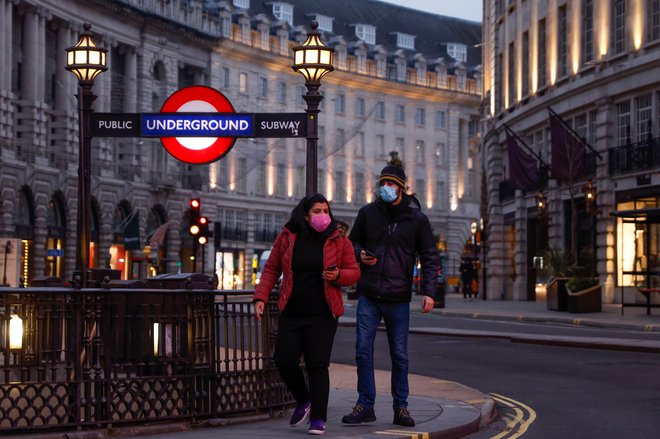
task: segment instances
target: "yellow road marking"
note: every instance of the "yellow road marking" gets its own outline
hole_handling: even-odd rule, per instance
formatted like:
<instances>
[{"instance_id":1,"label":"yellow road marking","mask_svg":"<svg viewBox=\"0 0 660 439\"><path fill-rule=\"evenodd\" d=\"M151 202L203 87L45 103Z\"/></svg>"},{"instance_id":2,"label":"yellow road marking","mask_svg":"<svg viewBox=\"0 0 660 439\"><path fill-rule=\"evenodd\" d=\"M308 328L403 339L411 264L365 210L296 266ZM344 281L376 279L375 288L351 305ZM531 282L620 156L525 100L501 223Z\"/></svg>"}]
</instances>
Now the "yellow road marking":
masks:
<instances>
[{"instance_id":1,"label":"yellow road marking","mask_svg":"<svg viewBox=\"0 0 660 439\"><path fill-rule=\"evenodd\" d=\"M573 321L573 325L578 325L578 327L581 323L581 319L574 319Z\"/></svg>"},{"instance_id":2,"label":"yellow road marking","mask_svg":"<svg viewBox=\"0 0 660 439\"><path fill-rule=\"evenodd\" d=\"M535 411L532 408L521 402L499 394L491 393L490 395L496 400L513 409L517 413L514 419L515 423L521 423L517 431L513 432L507 439L514 439L520 437L528 430L529 426L533 423L537 416ZM490 439L499 439L510 432L503 432ZM528 416L527 420L524 420L524 412L519 408L517 406L522 407L527 412Z\"/></svg>"},{"instance_id":3,"label":"yellow road marking","mask_svg":"<svg viewBox=\"0 0 660 439\"><path fill-rule=\"evenodd\" d=\"M653 330L655 326L656 325L651 324L647 324L646 326L645 324L644 330L647 331L653 331Z\"/></svg>"}]
</instances>

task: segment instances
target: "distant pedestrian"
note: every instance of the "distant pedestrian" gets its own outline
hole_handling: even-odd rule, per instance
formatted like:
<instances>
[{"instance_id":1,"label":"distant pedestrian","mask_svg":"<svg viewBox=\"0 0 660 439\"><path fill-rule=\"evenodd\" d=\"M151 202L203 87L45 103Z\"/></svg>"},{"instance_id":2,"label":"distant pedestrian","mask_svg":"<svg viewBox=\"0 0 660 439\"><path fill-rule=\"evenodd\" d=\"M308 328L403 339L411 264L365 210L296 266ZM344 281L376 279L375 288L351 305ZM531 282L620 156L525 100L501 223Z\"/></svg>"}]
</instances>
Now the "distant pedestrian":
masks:
<instances>
[{"instance_id":1,"label":"distant pedestrian","mask_svg":"<svg viewBox=\"0 0 660 439\"><path fill-rule=\"evenodd\" d=\"M322 194L304 197L293 210L290 218L276 239L262 273L254 295L255 315L260 320L271 292L279 277L283 275L278 301L280 316L274 358L279 374L295 398L297 404L289 421L292 427L302 424L310 417L309 433L319 435L325 432L329 391L329 364L333 342L339 318L345 311L340 287L354 284L359 279L360 273L351 242L338 231L327 200ZM309 382L308 389L303 372L298 365L302 354L304 358Z\"/></svg>"},{"instance_id":2,"label":"distant pedestrian","mask_svg":"<svg viewBox=\"0 0 660 439\"><path fill-rule=\"evenodd\" d=\"M473 293L473 282L476 281L474 267L468 256L463 256L461 264L459 267L461 278L461 288L464 298L464 300L468 300L472 301Z\"/></svg>"},{"instance_id":3,"label":"distant pedestrian","mask_svg":"<svg viewBox=\"0 0 660 439\"><path fill-rule=\"evenodd\" d=\"M358 399L353 411L342 418L342 423L355 424L376 421L374 409L376 394L374 363L374 343L378 326L384 319L392 363L391 391L393 399L394 424L410 427L416 424L408 410L409 385L408 380L408 359L407 338L409 330L410 301L412 297L413 269L418 255L423 277L422 294L422 312L427 313L433 309L437 286L437 265L438 257L433 233L428 219L415 198L404 194L406 176L402 166L391 164L384 167L380 176L380 196L373 202L361 208L349 235L361 262L362 274L357 286L358 302L356 313L356 356L358 380Z\"/></svg>"}]
</instances>

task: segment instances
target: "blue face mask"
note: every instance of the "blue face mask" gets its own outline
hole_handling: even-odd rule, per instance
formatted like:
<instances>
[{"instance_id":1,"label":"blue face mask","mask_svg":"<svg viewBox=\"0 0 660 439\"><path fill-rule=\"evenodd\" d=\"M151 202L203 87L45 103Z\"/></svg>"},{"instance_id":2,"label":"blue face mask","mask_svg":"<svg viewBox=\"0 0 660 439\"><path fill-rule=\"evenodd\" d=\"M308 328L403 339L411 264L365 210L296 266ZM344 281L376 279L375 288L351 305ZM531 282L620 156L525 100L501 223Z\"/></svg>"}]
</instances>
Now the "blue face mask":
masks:
<instances>
[{"instance_id":1,"label":"blue face mask","mask_svg":"<svg viewBox=\"0 0 660 439\"><path fill-rule=\"evenodd\" d=\"M382 200L388 203L391 203L395 201L398 197L397 189L394 187L384 185L380 187L380 196Z\"/></svg>"}]
</instances>

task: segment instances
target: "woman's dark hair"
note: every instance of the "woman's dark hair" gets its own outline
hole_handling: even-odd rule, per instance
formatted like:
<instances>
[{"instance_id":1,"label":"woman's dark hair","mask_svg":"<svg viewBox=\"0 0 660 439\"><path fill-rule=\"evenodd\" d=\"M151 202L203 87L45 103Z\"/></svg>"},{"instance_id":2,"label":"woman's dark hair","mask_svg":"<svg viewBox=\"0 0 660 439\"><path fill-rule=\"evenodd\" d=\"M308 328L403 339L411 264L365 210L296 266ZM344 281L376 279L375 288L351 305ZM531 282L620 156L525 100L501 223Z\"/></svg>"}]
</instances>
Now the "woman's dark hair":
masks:
<instances>
[{"instance_id":1,"label":"woman's dark hair","mask_svg":"<svg viewBox=\"0 0 660 439\"><path fill-rule=\"evenodd\" d=\"M333 225L334 223L334 219L330 205L330 204L323 194L318 193L310 196L303 197L298 204L292 211L289 221L285 225L291 232L298 233L307 234L309 230L307 224L305 217L309 212L313 205L317 203L324 203L328 205L329 213Z\"/></svg>"}]
</instances>

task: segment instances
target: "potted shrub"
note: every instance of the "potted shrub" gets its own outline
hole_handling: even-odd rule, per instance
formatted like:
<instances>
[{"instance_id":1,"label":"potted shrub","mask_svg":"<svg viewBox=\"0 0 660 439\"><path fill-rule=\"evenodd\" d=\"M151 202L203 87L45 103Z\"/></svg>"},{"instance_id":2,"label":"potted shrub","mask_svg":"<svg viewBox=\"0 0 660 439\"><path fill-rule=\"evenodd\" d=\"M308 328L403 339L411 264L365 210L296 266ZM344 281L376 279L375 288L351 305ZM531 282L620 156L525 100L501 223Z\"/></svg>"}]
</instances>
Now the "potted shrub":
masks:
<instances>
[{"instance_id":1,"label":"potted shrub","mask_svg":"<svg viewBox=\"0 0 660 439\"><path fill-rule=\"evenodd\" d=\"M602 292L598 277L593 277L593 270L589 267L579 267L575 272L574 276L570 278L566 284L567 292L567 305L568 311L572 313L595 312L600 312L602 309Z\"/></svg>"},{"instance_id":2,"label":"potted shrub","mask_svg":"<svg viewBox=\"0 0 660 439\"><path fill-rule=\"evenodd\" d=\"M544 269L550 278L547 287L546 303L549 310L560 311L568 311L566 284L573 272L575 267L570 250L561 248L551 247L544 254Z\"/></svg>"}]
</instances>

